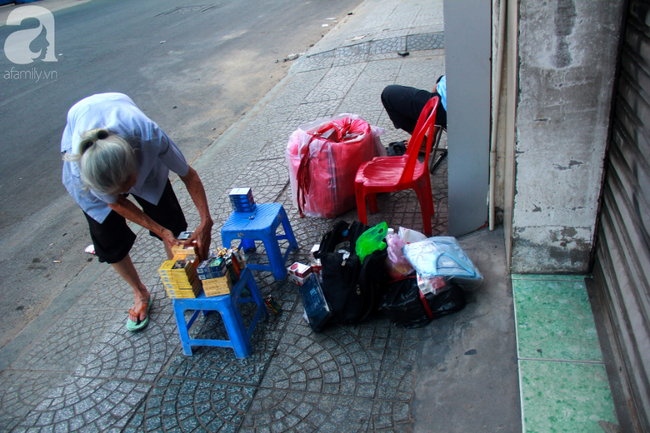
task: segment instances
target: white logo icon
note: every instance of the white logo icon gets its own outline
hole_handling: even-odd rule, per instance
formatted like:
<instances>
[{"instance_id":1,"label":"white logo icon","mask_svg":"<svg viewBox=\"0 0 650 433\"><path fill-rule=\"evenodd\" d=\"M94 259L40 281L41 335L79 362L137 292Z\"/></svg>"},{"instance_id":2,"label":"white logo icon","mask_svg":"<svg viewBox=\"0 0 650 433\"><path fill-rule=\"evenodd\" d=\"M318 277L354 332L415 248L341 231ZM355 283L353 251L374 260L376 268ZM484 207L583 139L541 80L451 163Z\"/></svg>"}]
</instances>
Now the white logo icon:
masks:
<instances>
[{"instance_id":1,"label":"white logo icon","mask_svg":"<svg viewBox=\"0 0 650 433\"><path fill-rule=\"evenodd\" d=\"M23 20L30 18L36 18L39 22L39 27L31 29L18 30L9 35L6 40L4 45L5 55L12 63L19 64L27 64L32 63L41 56L43 49L36 52L31 51L30 44L45 30L45 36L47 43L45 50L45 56L42 60L46 62L57 62L55 55L55 24L54 17L48 9L38 6L24 6L14 10L8 15L6 24L16 26L21 24Z\"/></svg>"}]
</instances>

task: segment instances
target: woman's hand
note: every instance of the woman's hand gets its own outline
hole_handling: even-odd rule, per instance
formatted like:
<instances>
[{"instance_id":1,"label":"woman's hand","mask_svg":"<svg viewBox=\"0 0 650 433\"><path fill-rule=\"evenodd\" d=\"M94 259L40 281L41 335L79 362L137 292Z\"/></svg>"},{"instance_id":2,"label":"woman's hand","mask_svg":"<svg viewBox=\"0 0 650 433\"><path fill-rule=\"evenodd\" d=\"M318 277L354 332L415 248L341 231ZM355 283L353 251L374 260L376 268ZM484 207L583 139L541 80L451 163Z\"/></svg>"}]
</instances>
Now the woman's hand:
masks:
<instances>
[{"instance_id":1,"label":"woman's hand","mask_svg":"<svg viewBox=\"0 0 650 433\"><path fill-rule=\"evenodd\" d=\"M204 260L208 258L211 239L211 230L213 225L213 221L210 214L204 187L196 171L190 166L188 173L184 176L180 176L181 180L185 183L187 189L199 212L201 220L200 224L189 239L183 243L186 246L195 241L200 260Z\"/></svg>"},{"instance_id":2,"label":"woman's hand","mask_svg":"<svg viewBox=\"0 0 650 433\"><path fill-rule=\"evenodd\" d=\"M207 219L200 224L189 239L183 242L183 245L188 246L195 242L196 242L196 247L200 260L205 260L209 255L209 251L211 240L211 230L213 225L213 221L211 219Z\"/></svg>"},{"instance_id":3,"label":"woman's hand","mask_svg":"<svg viewBox=\"0 0 650 433\"><path fill-rule=\"evenodd\" d=\"M121 196L119 196L116 202L108 205L110 208L125 218L145 228L158 235L164 242L166 251L171 254L173 246L183 244L177 239L176 239L172 232L154 221L148 216L138 207L130 201Z\"/></svg>"},{"instance_id":4,"label":"woman's hand","mask_svg":"<svg viewBox=\"0 0 650 433\"><path fill-rule=\"evenodd\" d=\"M167 250L171 252L173 247L177 245L182 245L181 241L178 240L170 230L163 228L160 233L160 236L164 243Z\"/></svg>"}]
</instances>

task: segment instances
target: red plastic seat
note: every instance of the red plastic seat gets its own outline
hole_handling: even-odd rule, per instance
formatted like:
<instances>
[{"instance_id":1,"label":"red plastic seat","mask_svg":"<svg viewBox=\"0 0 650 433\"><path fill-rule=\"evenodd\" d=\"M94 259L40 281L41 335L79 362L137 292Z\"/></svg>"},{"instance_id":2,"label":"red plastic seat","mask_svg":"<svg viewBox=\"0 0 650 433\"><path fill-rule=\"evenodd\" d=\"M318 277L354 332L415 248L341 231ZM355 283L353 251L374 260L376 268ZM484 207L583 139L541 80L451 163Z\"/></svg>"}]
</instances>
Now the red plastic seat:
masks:
<instances>
[{"instance_id":1,"label":"red plastic seat","mask_svg":"<svg viewBox=\"0 0 650 433\"><path fill-rule=\"evenodd\" d=\"M424 226L424 233L427 237L432 235L431 218L434 212L432 192L428 164L434 133L434 123L439 99L437 96L429 100L422 111L408 144L406 154L402 156L376 157L360 166L357 172L355 180L355 189L357 208L360 221L367 225L366 197L370 213L377 213L376 193L391 192L414 188L420 204ZM422 141L427 138L425 159L422 163L417 160Z\"/></svg>"}]
</instances>

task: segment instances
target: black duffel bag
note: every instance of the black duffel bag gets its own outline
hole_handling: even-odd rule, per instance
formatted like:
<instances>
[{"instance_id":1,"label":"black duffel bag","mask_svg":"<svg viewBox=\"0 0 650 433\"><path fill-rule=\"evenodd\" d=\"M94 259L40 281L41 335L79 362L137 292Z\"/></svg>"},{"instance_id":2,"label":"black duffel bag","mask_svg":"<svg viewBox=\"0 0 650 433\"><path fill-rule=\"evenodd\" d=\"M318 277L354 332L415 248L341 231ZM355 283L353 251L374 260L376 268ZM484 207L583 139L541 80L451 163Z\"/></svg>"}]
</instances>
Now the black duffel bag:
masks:
<instances>
[{"instance_id":1,"label":"black duffel bag","mask_svg":"<svg viewBox=\"0 0 650 433\"><path fill-rule=\"evenodd\" d=\"M362 264L356 252L356 240L369 228L358 220L349 224L344 221L338 221L322 239L319 250L313 255L321 260L322 268L322 279L321 288L332 314L328 320L330 324L353 325L358 324L369 317L378 310L379 305L388 277L385 261L387 257L386 249L372 253L365 258Z\"/></svg>"}]
</instances>

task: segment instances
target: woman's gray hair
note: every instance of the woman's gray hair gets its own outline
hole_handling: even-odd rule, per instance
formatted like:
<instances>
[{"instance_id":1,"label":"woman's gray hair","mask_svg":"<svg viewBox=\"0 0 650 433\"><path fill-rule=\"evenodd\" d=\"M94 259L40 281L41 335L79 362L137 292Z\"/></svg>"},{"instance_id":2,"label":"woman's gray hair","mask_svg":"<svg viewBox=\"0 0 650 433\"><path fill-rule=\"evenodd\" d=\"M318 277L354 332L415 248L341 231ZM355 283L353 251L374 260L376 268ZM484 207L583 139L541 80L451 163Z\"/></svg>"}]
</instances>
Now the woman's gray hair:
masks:
<instances>
[{"instance_id":1,"label":"woman's gray hair","mask_svg":"<svg viewBox=\"0 0 650 433\"><path fill-rule=\"evenodd\" d=\"M134 151L128 142L118 135L112 133L106 129L95 129L83 133L79 147L79 154L63 154L64 161L79 161L81 175L81 179L88 187L97 192L110 195L114 195L120 193L130 177L137 173L137 161Z\"/></svg>"}]
</instances>

